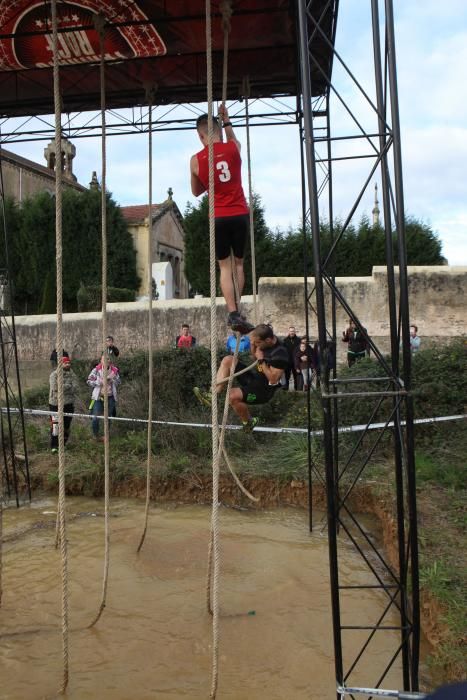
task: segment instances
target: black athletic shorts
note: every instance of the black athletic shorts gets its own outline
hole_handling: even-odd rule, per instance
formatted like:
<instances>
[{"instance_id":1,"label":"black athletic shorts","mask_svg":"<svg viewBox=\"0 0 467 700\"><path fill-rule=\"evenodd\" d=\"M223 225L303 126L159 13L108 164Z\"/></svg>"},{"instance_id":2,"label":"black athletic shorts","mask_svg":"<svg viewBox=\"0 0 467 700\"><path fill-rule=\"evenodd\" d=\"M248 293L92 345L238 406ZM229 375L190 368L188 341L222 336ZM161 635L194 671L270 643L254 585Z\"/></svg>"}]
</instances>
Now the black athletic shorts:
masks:
<instances>
[{"instance_id":1,"label":"black athletic shorts","mask_svg":"<svg viewBox=\"0 0 467 700\"><path fill-rule=\"evenodd\" d=\"M221 260L226 259L230 254L231 248L235 257L242 259L244 255L245 244L249 228L249 214L227 217L219 217L215 219L215 237L216 259Z\"/></svg>"},{"instance_id":2,"label":"black athletic shorts","mask_svg":"<svg viewBox=\"0 0 467 700\"><path fill-rule=\"evenodd\" d=\"M243 396L243 401L248 404L264 404L271 400L276 390L281 385L270 386L264 375L258 371L255 366L255 368L237 377L236 380L240 386ZM235 371L238 372L247 366L238 361Z\"/></svg>"}]
</instances>

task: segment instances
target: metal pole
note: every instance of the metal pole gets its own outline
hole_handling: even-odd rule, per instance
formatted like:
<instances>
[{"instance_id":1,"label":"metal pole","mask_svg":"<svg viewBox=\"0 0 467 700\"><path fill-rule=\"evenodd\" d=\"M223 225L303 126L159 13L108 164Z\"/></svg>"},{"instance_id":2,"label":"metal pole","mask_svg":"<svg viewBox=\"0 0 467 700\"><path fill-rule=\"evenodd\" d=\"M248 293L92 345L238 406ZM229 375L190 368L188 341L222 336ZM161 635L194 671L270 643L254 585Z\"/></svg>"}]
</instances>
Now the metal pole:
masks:
<instances>
[{"instance_id":1,"label":"metal pole","mask_svg":"<svg viewBox=\"0 0 467 700\"><path fill-rule=\"evenodd\" d=\"M305 327L305 335L309 339L309 321L308 298L308 265L307 242L306 211L306 190L305 167L303 147L304 138L303 127L303 112L301 107L299 118L300 156L301 180L302 206L303 246L304 280ZM311 445L311 393L309 389L306 395L307 415L307 449L308 471L308 493L309 525L309 531L312 532L313 528L313 510L312 499L313 493L312 470Z\"/></svg>"},{"instance_id":2,"label":"metal pole","mask_svg":"<svg viewBox=\"0 0 467 700\"><path fill-rule=\"evenodd\" d=\"M313 262L315 282L319 340L322 365L327 366L326 330L326 323L324 299L323 280L320 262L320 239L316 171L313 132L311 97L312 93L310 72L306 4L305 0L298 0L301 81L303 100L305 135L305 146L308 180L308 190L313 250ZM343 681L342 641L341 637L337 545L337 507L335 496L331 402L327 399L322 399L327 496L327 505L331 598L332 606L335 668L337 684L341 685ZM328 390L327 376L325 372L324 377L324 387L326 394Z\"/></svg>"},{"instance_id":3,"label":"metal pole","mask_svg":"<svg viewBox=\"0 0 467 700\"><path fill-rule=\"evenodd\" d=\"M413 419L414 421L413 399L410 394L411 386L411 353L410 349L408 283L406 252L404 205L401 148L401 141L397 81L393 4L392 0L385 0L386 12L388 51L388 70L394 142L394 167L396 210L396 223L399 257L399 269L400 303L403 346L403 373L405 387L409 393L406 400L406 448L407 470L407 489L409 520L409 541L411 561L412 613L413 618L411 672L411 690L418 690L419 686L418 676L420 635L418 540L417 529L416 487Z\"/></svg>"},{"instance_id":4,"label":"metal pole","mask_svg":"<svg viewBox=\"0 0 467 700\"><path fill-rule=\"evenodd\" d=\"M14 445L14 433L11 420L10 401L8 386L7 369L4 346L2 322L0 318L0 342L2 366L3 378L3 383L5 394L5 400L7 412L8 435L9 441L9 449L11 460L13 482L15 493L16 504L19 508L19 501L17 477L16 466L16 459Z\"/></svg>"},{"instance_id":5,"label":"metal pole","mask_svg":"<svg viewBox=\"0 0 467 700\"><path fill-rule=\"evenodd\" d=\"M397 306L395 290L395 283L389 190L390 182L387 163L386 142L386 129L385 125L386 109L383 87L378 0L372 0L371 6L372 14L373 41L377 106L378 110L378 124L380 149L383 154L381 163L382 196L383 204L386 250L386 264L387 274L392 370L396 377L399 373L399 352ZM401 441L400 420L400 409L397 408L394 419L400 426L393 428L394 450L394 460L396 491L396 501L400 590L400 606L403 684L405 689L410 688L409 661L409 636L406 632L408 624L407 607L407 577L405 551L405 535L403 467ZM398 400L395 396L394 401L394 409Z\"/></svg>"},{"instance_id":6,"label":"metal pole","mask_svg":"<svg viewBox=\"0 0 467 700\"><path fill-rule=\"evenodd\" d=\"M330 237L331 247L334 242L334 231L333 192L332 167L331 127L330 114L330 92L328 88L326 97L327 113L326 117L328 172L328 212L330 232ZM335 494L336 503L339 503L339 434L338 430L339 424L339 408L337 402L334 402L332 411L333 423L333 449ZM330 274L334 285L331 291L332 342L334 346L332 373L332 380L336 379L337 336L336 317L336 297L334 290L336 275L336 255L331 258L331 265ZM337 389L336 384L331 385L332 392L336 393ZM337 522L337 532L339 532L339 522Z\"/></svg>"}]
</instances>

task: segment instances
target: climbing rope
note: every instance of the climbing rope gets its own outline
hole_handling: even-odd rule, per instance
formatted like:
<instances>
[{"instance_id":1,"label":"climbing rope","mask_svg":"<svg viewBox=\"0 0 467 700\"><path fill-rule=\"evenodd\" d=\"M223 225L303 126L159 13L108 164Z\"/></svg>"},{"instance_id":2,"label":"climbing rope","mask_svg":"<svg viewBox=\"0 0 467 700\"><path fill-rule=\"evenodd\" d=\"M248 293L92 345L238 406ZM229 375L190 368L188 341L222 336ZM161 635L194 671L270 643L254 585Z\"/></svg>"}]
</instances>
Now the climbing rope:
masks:
<instances>
[{"instance_id":1,"label":"climbing rope","mask_svg":"<svg viewBox=\"0 0 467 700\"><path fill-rule=\"evenodd\" d=\"M59 446L58 459L59 485L58 516L60 537L62 612L61 620L62 624L62 650L63 670L61 692L65 692L69 678L69 664L68 641L69 636L68 621L68 571L66 525L65 496L65 461L64 438L64 400L62 351L63 347L62 304L62 164L61 141L61 111L58 42L57 0L52 0L52 35L53 57L53 76L55 127L55 200L56 224L56 315L57 319L56 340L57 359Z\"/></svg>"},{"instance_id":2,"label":"climbing rope","mask_svg":"<svg viewBox=\"0 0 467 700\"><path fill-rule=\"evenodd\" d=\"M228 62L229 38L231 27L231 17L233 12L231 0L221 0L219 7L222 17L222 26L224 39L223 48L223 69L222 92L222 103L225 104L227 97L228 71Z\"/></svg>"},{"instance_id":3,"label":"climbing rope","mask_svg":"<svg viewBox=\"0 0 467 700\"><path fill-rule=\"evenodd\" d=\"M212 508L211 521L213 585L212 604L213 623L212 628L212 665L210 698L214 699L217 693L218 677L219 637L219 597L220 561L219 524L218 520L219 510L219 432L217 420L217 413L218 405L216 387L217 363L217 319L216 296L215 214L214 209L214 164L213 133L213 86L212 63L211 10L210 0L206 0L205 6L206 18L206 43L208 118L208 147L209 181L208 191L209 205L210 278L211 311L210 315L211 327L211 382L212 404L211 412L212 426Z\"/></svg>"},{"instance_id":4,"label":"climbing rope","mask_svg":"<svg viewBox=\"0 0 467 700\"><path fill-rule=\"evenodd\" d=\"M147 438L147 458L146 481L146 497L144 523L143 530L137 550L138 553L141 549L147 532L150 498L152 451L152 428L153 406L153 347L152 343L153 337L152 292L152 196L152 113L153 91L149 88L147 92L149 110L148 115L149 122L148 127L148 225L147 258L148 263L147 273L148 295L148 415Z\"/></svg>"},{"instance_id":5,"label":"climbing rope","mask_svg":"<svg viewBox=\"0 0 467 700\"><path fill-rule=\"evenodd\" d=\"M258 325L257 302L257 291L256 272L255 249L254 224L254 205L252 185L250 135L249 108L250 87L249 78L245 77L243 85L243 92L245 99L246 127L247 143L247 166L248 178L249 200L249 217L250 239L251 262L252 270L252 281L253 303L254 312L253 314L254 324Z\"/></svg>"},{"instance_id":6,"label":"climbing rope","mask_svg":"<svg viewBox=\"0 0 467 700\"><path fill-rule=\"evenodd\" d=\"M3 468L4 467L0 466L0 609L2 604L3 582L2 584L3 578ZM3 415L0 415L0 422L3 421ZM2 437L3 435L3 424L2 426ZM5 467L6 465L6 459L5 461Z\"/></svg>"},{"instance_id":7,"label":"climbing rope","mask_svg":"<svg viewBox=\"0 0 467 700\"><path fill-rule=\"evenodd\" d=\"M104 17L98 14L95 18L95 25L99 35L100 49L100 92L101 126L102 135L101 142L102 173L101 178L101 236L102 258L102 319L101 323L102 333L102 347L106 349L107 327L107 209L106 186L106 109L105 76ZM92 627L98 622L105 607L108 584L110 553L110 535L109 512L110 503L109 426L108 393L107 389L108 379L108 353L104 349L103 354L104 361L102 369L103 373L103 385L101 391L104 407L104 565L101 600L97 614L88 627Z\"/></svg>"},{"instance_id":8,"label":"climbing rope","mask_svg":"<svg viewBox=\"0 0 467 700\"><path fill-rule=\"evenodd\" d=\"M224 444L224 437L230 399L230 395L233 379L243 373L251 370L256 366L257 361L253 362L250 366L235 373L235 368L238 359L240 334L236 332L237 340L231 370L228 377L217 382L217 384L228 382L226 391L224 407L224 417L222 422L220 442L220 450L235 481L244 494L253 500L257 501L242 484L234 470L231 462L228 457ZM219 5L222 16L222 27L224 36L222 98L222 103L225 104L227 96L229 35L231 28L232 4L230 0L222 0ZM252 259L252 268L255 326L257 323L256 272L254 260L254 234L252 210L251 177L249 170L250 198L250 237L252 241L251 251ZM230 256L232 276L234 286L236 306L239 310L240 298L240 292L234 254L232 250ZM248 148L248 162L250 170L249 142L249 135L247 130ZM209 584L211 579L208 577Z\"/></svg>"}]
</instances>

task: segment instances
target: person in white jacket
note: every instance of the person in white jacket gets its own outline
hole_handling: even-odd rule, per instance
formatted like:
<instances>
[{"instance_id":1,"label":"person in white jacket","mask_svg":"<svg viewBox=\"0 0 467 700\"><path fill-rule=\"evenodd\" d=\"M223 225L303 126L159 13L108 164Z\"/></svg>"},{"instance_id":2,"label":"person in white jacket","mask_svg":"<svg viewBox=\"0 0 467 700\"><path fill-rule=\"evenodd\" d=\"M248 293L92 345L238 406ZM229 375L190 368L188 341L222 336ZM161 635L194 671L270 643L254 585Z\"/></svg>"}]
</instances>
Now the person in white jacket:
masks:
<instances>
[{"instance_id":1,"label":"person in white jacket","mask_svg":"<svg viewBox=\"0 0 467 700\"><path fill-rule=\"evenodd\" d=\"M88 376L87 383L93 389L91 398L90 411L93 416L92 423L92 431L95 439L99 439L99 426L100 420L96 417L104 415L104 397L103 393L104 377L104 361L105 357L103 354L100 363L96 365ZM110 417L116 416L117 393L117 387L120 383L119 369L113 363L111 356L107 355L107 384L108 406L108 413Z\"/></svg>"}]
</instances>

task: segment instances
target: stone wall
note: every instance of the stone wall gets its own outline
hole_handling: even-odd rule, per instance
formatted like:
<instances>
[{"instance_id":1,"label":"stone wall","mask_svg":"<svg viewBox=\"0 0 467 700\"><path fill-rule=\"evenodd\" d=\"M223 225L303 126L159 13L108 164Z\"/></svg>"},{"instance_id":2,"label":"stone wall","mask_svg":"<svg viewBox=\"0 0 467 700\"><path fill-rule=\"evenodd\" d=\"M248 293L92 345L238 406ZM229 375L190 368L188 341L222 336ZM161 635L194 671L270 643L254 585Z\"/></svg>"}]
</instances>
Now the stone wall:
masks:
<instances>
[{"instance_id":1,"label":"stone wall","mask_svg":"<svg viewBox=\"0 0 467 700\"><path fill-rule=\"evenodd\" d=\"M417 324L423 343L467 335L467 267L444 267L409 267L409 279L411 322ZM389 349L389 326L387 306L387 282L385 268L374 267L372 276L367 278L340 278L336 280L337 286L361 322L383 352ZM284 335L291 324L295 325L298 334L303 334L305 325L304 302L304 283L302 278L261 278L258 287L258 320L272 323L277 334ZM172 346L182 323L188 322L199 343L210 346L210 299L203 298L153 302L154 348ZM108 332L114 336L116 345L126 354L147 348L147 304L135 303L108 304ZM18 351L21 360L47 359L55 343L55 316L17 316L16 323ZM64 328L65 348L76 358L95 359L101 349L100 313L64 314ZM222 299L217 298L217 319L219 339L227 338L225 305ZM337 329L339 338L347 322L347 314L339 307L337 311ZM253 318L252 297L244 297L243 307L249 318ZM316 339L317 325L313 313L310 313L310 337ZM338 342L338 357L343 360L346 345ZM330 293L326 290L325 299L327 311L330 315ZM308 280L309 292L313 289L313 278Z\"/></svg>"}]
</instances>

